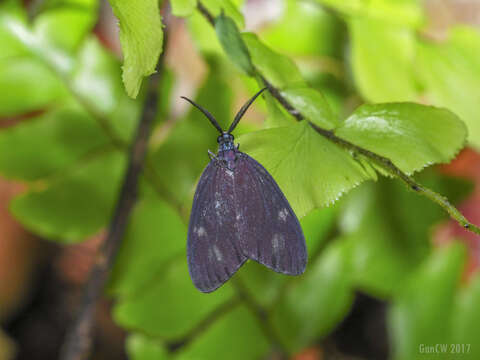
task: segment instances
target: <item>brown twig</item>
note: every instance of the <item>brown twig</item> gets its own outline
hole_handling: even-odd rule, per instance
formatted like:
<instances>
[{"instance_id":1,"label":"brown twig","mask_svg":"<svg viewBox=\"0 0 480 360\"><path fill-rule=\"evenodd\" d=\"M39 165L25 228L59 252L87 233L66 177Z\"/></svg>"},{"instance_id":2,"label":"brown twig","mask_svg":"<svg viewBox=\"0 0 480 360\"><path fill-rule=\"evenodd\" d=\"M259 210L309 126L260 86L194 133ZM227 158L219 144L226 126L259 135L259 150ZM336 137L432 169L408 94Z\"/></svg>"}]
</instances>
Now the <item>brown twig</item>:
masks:
<instances>
[{"instance_id":1,"label":"brown twig","mask_svg":"<svg viewBox=\"0 0 480 360\"><path fill-rule=\"evenodd\" d=\"M162 76L163 53L157 67L158 71L149 79L148 90L141 118L138 124L135 138L129 152L129 159L128 166L113 217L105 240L97 255L84 292L78 315L67 334L66 339L61 351L60 360L80 360L87 359L91 350L93 326L96 305L106 282L123 237L129 216L137 198L137 189L139 178L143 168L152 123L156 114L159 84Z\"/></svg>"}]
</instances>

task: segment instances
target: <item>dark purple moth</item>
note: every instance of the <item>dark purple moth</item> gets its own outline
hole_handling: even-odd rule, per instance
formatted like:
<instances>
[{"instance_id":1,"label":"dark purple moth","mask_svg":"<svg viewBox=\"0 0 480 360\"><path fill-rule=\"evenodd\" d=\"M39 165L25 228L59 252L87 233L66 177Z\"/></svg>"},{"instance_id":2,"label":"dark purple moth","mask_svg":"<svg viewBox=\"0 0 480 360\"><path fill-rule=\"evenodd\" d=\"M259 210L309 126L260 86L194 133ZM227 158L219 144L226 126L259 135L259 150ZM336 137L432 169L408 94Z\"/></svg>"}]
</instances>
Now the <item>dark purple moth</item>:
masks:
<instances>
[{"instance_id":1,"label":"dark purple moth","mask_svg":"<svg viewBox=\"0 0 480 360\"><path fill-rule=\"evenodd\" d=\"M224 131L209 112L188 98L182 97L200 110L220 133L217 139L219 145L217 154L208 151L211 160L201 175L194 197L188 230L187 247L187 254L189 271L194 284L201 292L212 292L224 283L250 258L277 272L290 275L298 275L304 272L307 261L307 255L305 241L299 221L279 187L272 177L261 164L246 154L239 151L239 145L235 146L232 132L248 108L264 89L262 89L251 98L238 112L228 130Z\"/></svg>"}]
</instances>

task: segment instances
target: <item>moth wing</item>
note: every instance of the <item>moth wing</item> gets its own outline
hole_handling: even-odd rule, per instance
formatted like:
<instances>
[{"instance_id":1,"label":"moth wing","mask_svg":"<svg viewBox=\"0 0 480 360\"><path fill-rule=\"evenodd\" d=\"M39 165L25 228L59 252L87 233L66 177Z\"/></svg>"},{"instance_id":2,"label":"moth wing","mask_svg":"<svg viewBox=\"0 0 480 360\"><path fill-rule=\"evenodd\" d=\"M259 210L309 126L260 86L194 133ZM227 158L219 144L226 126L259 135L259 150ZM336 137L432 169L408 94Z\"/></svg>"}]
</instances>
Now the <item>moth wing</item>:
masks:
<instances>
[{"instance_id":1,"label":"moth wing","mask_svg":"<svg viewBox=\"0 0 480 360\"><path fill-rule=\"evenodd\" d=\"M238 235L235 229L235 210L233 182L226 168L216 166L213 159L205 169L199 181L194 198L188 231L187 242L187 256L190 275L195 286L202 292L211 292L215 290L229 279L248 258L240 250Z\"/></svg>"},{"instance_id":2,"label":"moth wing","mask_svg":"<svg viewBox=\"0 0 480 360\"><path fill-rule=\"evenodd\" d=\"M299 221L281 190L273 178L262 165L247 155L241 152L236 163L235 182L235 196L237 200L237 213L236 218L241 247L245 256L258 262L277 272L292 275L298 275L304 272L307 261L307 254L304 236Z\"/></svg>"}]
</instances>

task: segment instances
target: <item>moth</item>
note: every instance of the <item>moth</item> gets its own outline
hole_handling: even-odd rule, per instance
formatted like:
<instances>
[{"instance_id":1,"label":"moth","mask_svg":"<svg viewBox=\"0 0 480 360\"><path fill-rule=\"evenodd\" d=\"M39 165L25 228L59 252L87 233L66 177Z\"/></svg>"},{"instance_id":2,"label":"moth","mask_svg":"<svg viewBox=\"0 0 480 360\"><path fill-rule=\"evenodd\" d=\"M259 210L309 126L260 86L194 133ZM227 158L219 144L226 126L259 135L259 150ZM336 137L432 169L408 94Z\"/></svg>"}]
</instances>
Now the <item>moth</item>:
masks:
<instances>
[{"instance_id":1,"label":"moth","mask_svg":"<svg viewBox=\"0 0 480 360\"><path fill-rule=\"evenodd\" d=\"M217 155L208 150L210 161L202 173L195 192L189 223L187 241L187 256L189 272L194 284L200 291L208 293L214 291L227 281L247 260L251 259L279 273L290 275L300 275L306 270L307 254L304 236L297 217L276 182L263 166L251 157L239 150L239 145L235 145L232 133L242 117L253 102L266 88L258 92L241 107L227 131L223 130L211 113L188 98L182 97L202 112L220 134L217 139L218 150Z\"/></svg>"}]
</instances>

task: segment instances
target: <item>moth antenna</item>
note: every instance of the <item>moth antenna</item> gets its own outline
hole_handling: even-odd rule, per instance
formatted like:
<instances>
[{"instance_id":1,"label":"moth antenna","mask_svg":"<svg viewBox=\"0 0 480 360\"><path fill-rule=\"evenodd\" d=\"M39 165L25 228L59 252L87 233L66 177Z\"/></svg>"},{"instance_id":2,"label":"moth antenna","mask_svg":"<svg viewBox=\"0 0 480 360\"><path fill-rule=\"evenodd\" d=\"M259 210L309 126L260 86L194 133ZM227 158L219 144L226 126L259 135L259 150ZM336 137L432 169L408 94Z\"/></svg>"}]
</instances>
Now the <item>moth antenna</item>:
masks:
<instances>
[{"instance_id":1,"label":"moth antenna","mask_svg":"<svg viewBox=\"0 0 480 360\"><path fill-rule=\"evenodd\" d=\"M238 112L235 117L227 132L227 133L231 133L235 128L243 116L250 106L254 101L263 91L267 89L266 87L256 93L251 99L246 102Z\"/></svg>"},{"instance_id":2,"label":"moth antenna","mask_svg":"<svg viewBox=\"0 0 480 360\"><path fill-rule=\"evenodd\" d=\"M182 96L181 97L181 98L187 101L201 111L210 121L214 127L218 130L220 134L223 134L223 130L222 129L212 114L201 106L197 104L192 100L186 97Z\"/></svg>"}]
</instances>

